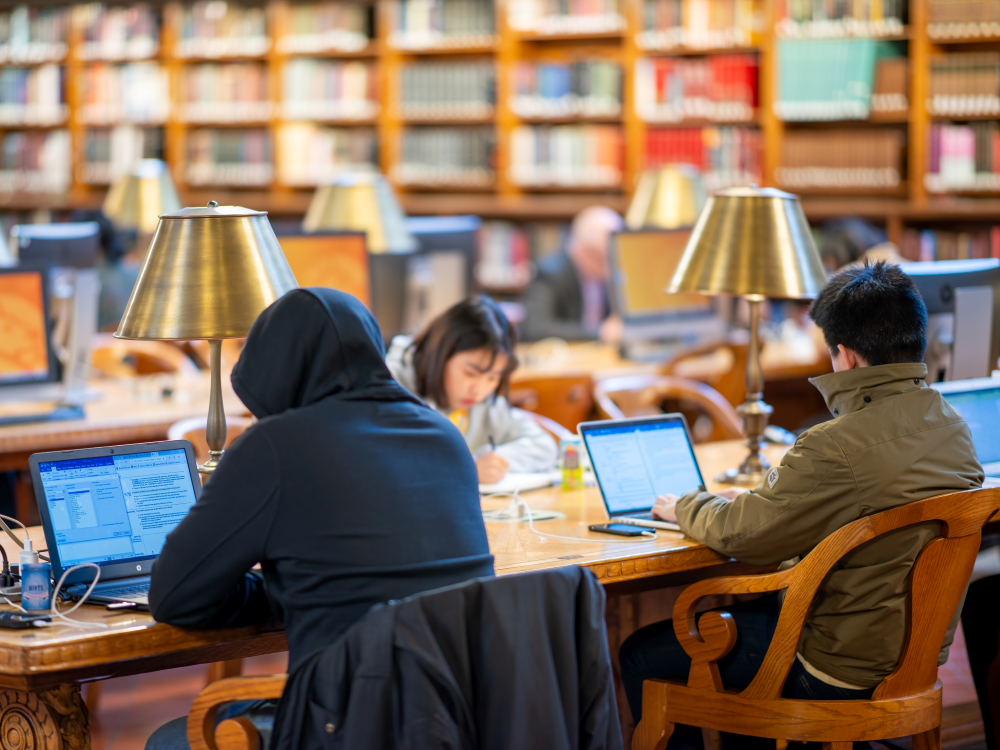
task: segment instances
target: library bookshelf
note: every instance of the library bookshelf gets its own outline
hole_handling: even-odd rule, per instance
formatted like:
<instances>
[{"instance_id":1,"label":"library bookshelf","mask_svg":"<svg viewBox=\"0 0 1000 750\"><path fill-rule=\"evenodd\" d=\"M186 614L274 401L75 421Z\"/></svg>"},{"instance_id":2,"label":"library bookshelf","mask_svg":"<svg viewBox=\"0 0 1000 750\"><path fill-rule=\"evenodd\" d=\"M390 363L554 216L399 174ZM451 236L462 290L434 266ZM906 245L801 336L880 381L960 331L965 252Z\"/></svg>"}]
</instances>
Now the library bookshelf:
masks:
<instances>
[{"instance_id":1,"label":"library bookshelf","mask_svg":"<svg viewBox=\"0 0 1000 750\"><path fill-rule=\"evenodd\" d=\"M28 60L0 59L0 70L56 64L62 68L65 108L43 124L0 120L0 139L10 133L68 132L71 168L64 190L22 190L19 182L0 182L0 211L59 210L100 207L109 180L95 180L87 161L89 129L130 123L162 132L162 151L186 205L233 202L288 218L304 214L318 176L297 174L288 164L302 158L294 124L370 132L378 168L390 177L410 215L470 214L513 222L569 219L584 206L599 203L623 212L640 173L648 164L649 132L723 126L739 131L759 145L759 164L741 177L799 192L808 217L816 222L849 213L885 225L890 238L898 242L908 227L988 225L1000 214L1000 182L931 190L937 183L927 177L931 157L929 145L935 121L1000 121L1000 112L948 118L929 112L932 59L953 52L1000 51L1000 25L929 24L929 0L909 0L903 25L877 27L868 34L904 47L909 67L906 110L872 114L867 121L785 122L775 112L779 39L782 34L780 0L734 0L753 10L752 31L743 38L694 46L657 36L644 27L645 4L659 0L620 0L610 24L541 23L529 28L513 19L528 0L495 0L491 31L456 39L431 35L414 40L399 33L401 0L376 0L369 13L370 38L337 48L293 43L294 0L228 4L259 7L266 22L263 38L239 45L222 42L193 47L183 36L184 12L195 3L149 3L159 20L156 43L126 61L155 63L164 72L169 103L160 116L113 114L96 119L85 106L86 79L95 65L121 63L121 56L105 60L91 51L73 6L66 44ZM888 187L802 187L781 183L783 144L801 133L847 132L860 127L895 130L905 144L902 179ZM685 114L653 117L637 83L638 71L651 60L695 61L744 55L756 60L757 106L733 118ZM621 67L619 107L592 111L529 111L515 104L515 69L525 63L571 66L582 61L611 62ZM474 112L442 112L411 106L401 83L407 65L462 62L490 64L496 73L493 101ZM370 74L368 109L292 111L284 105L287 86L299 84L284 73L290 64L306 59L321 64L361 63ZM184 98L195 65L241 63L265 77L267 96L257 107L207 107L192 111ZM403 170L406 132L439 128L445 142L474 130L489 142L489 160L470 177L467 171ZM556 148L556 132L567 125L579 130L576 151L619 149L618 161L594 180L581 179L574 170L524 170L514 161L520 147ZM233 139L243 130L266 133L267 143L259 168L198 171L192 164L196 140ZM31 3L32 7L70 7L63 3ZM678 0L684 9L705 0ZM348 147L370 147L363 138Z\"/></svg>"}]
</instances>

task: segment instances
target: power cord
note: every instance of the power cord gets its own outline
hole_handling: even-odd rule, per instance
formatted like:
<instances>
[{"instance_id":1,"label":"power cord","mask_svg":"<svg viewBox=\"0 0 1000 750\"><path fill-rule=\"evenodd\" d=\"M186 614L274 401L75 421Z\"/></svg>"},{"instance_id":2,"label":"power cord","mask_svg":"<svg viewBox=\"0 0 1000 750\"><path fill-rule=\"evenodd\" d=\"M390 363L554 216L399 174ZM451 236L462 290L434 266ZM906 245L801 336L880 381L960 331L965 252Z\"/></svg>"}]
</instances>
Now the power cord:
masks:
<instances>
[{"instance_id":1,"label":"power cord","mask_svg":"<svg viewBox=\"0 0 1000 750\"><path fill-rule=\"evenodd\" d=\"M104 623L86 622L69 618L68 615L72 613L85 603L93 591L100 578L100 566L95 563L87 563L75 565L63 572L52 593L51 615L61 623L42 621L38 620L33 623L35 627L52 627L59 623L75 627L96 627L106 629L110 626ZM64 612L60 612L57 607L59 593L68 575L73 572L86 567L91 567L95 569L96 573L94 578L84 595L69 609Z\"/></svg>"},{"instance_id":2,"label":"power cord","mask_svg":"<svg viewBox=\"0 0 1000 750\"><path fill-rule=\"evenodd\" d=\"M648 544L657 540L657 532L653 529L649 529L653 535L643 540L613 540L593 539L560 535L539 531L534 527L532 511L527 502L519 494L519 490L515 488L515 492L504 492L491 494L484 496L489 498L506 497L511 497L512 499L509 505L494 517L498 518L517 518L526 517L530 531L541 536L576 542L589 543L622 544Z\"/></svg>"},{"instance_id":3,"label":"power cord","mask_svg":"<svg viewBox=\"0 0 1000 750\"><path fill-rule=\"evenodd\" d=\"M11 521L18 525L24 530L26 539L28 536L28 530L24 523L15 518L0 514L0 529L8 535L20 548L24 549L24 542L15 535L6 522ZM49 556L39 554L39 559L50 562ZM4 559L6 564L6 554L4 554Z\"/></svg>"}]
</instances>

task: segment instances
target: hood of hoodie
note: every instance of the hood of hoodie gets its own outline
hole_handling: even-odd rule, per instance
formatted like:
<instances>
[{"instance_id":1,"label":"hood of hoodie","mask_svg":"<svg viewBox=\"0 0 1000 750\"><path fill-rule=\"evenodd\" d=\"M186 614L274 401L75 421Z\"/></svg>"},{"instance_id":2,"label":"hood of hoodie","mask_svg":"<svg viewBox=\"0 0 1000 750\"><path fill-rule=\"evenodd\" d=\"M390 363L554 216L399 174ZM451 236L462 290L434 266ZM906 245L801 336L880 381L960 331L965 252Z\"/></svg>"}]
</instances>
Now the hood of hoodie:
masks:
<instances>
[{"instance_id":1,"label":"hood of hoodie","mask_svg":"<svg viewBox=\"0 0 1000 750\"><path fill-rule=\"evenodd\" d=\"M351 295L328 288L311 288L292 290L264 310L253 325L240 358L233 370L231 380L235 392L256 417L262 418L313 404L330 397L354 400L407 401L422 403L394 381L384 361L383 339L376 319L361 302Z\"/></svg>"}]
</instances>

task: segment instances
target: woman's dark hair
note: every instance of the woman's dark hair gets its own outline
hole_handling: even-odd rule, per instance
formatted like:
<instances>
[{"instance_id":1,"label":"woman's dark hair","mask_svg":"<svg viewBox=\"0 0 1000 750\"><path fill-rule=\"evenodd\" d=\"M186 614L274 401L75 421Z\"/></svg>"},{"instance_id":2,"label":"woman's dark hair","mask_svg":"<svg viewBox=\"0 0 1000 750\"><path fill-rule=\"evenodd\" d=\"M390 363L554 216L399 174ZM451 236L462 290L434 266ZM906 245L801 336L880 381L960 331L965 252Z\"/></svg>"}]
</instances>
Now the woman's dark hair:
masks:
<instances>
[{"instance_id":1,"label":"woman's dark hair","mask_svg":"<svg viewBox=\"0 0 1000 750\"><path fill-rule=\"evenodd\" d=\"M457 353L486 348L492 352L490 368L499 353L507 354L507 362L495 396L507 392L510 375L519 363L515 353L517 334L497 303L487 296L475 296L456 304L438 317L417 337L412 345L415 375L418 395L430 399L442 407L448 403L444 387L444 369L449 359Z\"/></svg>"},{"instance_id":2,"label":"woman's dark hair","mask_svg":"<svg viewBox=\"0 0 1000 750\"><path fill-rule=\"evenodd\" d=\"M853 350L870 366L894 363L921 363L926 347L927 314L925 305L912 280L898 266L880 261L859 266L850 266L830 279L810 307L809 315L822 331L828 347L835 355L838 345L843 345Z\"/></svg>"}]
</instances>

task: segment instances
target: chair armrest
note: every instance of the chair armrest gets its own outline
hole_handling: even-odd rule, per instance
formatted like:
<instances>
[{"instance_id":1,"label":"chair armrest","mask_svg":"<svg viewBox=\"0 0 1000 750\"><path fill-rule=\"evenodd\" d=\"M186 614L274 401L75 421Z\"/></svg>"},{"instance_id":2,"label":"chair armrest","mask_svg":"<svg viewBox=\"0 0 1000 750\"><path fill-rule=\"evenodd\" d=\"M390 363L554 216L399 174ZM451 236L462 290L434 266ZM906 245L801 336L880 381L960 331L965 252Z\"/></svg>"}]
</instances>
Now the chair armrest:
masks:
<instances>
[{"instance_id":1,"label":"chair armrest","mask_svg":"<svg viewBox=\"0 0 1000 750\"><path fill-rule=\"evenodd\" d=\"M722 691L723 687L716 662L730 652L736 640L737 628L732 616L726 612L710 612L702 616L700 622L696 621L696 608L701 599L710 595L763 593L787 588L797 570L793 569L761 575L712 578L695 583L686 588L676 602L673 611L673 627L680 643L692 660L688 683L688 687Z\"/></svg>"},{"instance_id":2,"label":"chair armrest","mask_svg":"<svg viewBox=\"0 0 1000 750\"><path fill-rule=\"evenodd\" d=\"M228 678L214 682L203 689L194 700L187 722L188 741L192 750L220 750L219 738L231 739L238 735L240 728L251 744L255 740L259 748L259 739L253 726L248 721L239 719L226 721L216 727L216 714L221 705L235 701L252 700L276 700L281 697L288 675ZM245 741L244 745L252 749L252 745ZM233 746L227 741L225 746Z\"/></svg>"}]
</instances>

